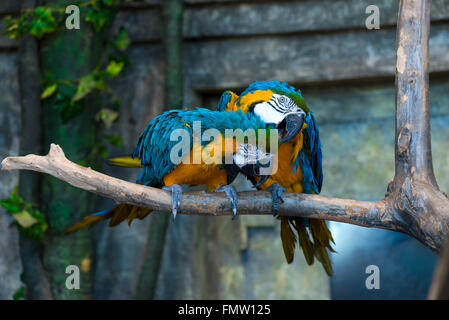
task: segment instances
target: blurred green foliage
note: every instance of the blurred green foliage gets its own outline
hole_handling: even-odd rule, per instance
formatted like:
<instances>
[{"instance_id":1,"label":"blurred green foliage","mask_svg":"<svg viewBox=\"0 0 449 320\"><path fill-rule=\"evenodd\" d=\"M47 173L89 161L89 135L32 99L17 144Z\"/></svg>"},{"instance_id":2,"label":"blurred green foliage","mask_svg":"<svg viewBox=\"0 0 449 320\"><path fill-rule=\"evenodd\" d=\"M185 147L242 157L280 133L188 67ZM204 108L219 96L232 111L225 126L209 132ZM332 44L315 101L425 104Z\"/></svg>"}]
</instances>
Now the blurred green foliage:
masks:
<instances>
[{"instance_id":1,"label":"blurred green foliage","mask_svg":"<svg viewBox=\"0 0 449 320\"><path fill-rule=\"evenodd\" d=\"M118 32L107 40L101 63L86 74L77 79L69 79L46 82L42 84L41 100L53 98L53 108L59 112L62 122L66 123L78 116L83 112L86 100L91 95L104 95L101 99L102 105L98 106L98 113L92 115L94 119L109 129L119 117L119 110L121 103L108 85L108 81L122 74L129 63L125 51L129 46L131 42L126 30L122 27ZM39 39L65 31L65 20L68 16L63 8L56 8L45 6L40 6L33 9L23 9L19 17L6 16L3 21L6 28L4 34L12 39L19 39L28 34ZM6 209L15 219L20 232L27 237L37 241L41 240L47 226L44 215L32 204L27 202L18 195L16 187L8 199L0 201L0 205ZM113 21L118 6L129 0L92 0L88 1L76 1L72 3L80 8L80 18L92 26L95 32L101 32L104 27ZM103 158L108 156L108 145L121 147L123 138L113 135L105 135L86 158L77 163L85 165L99 156ZM19 290L14 296L19 298L24 295Z\"/></svg>"},{"instance_id":2,"label":"blurred green foliage","mask_svg":"<svg viewBox=\"0 0 449 320\"><path fill-rule=\"evenodd\" d=\"M105 94L108 99L103 99L105 106L100 106L101 114L94 115L97 120L104 123L107 127L111 127L111 117L105 117L104 114L114 114L113 121L118 119L118 111L122 102L116 97L108 86L107 81L116 77L122 73L129 64L126 56L123 52L130 46L130 39L124 28L120 28L117 34L112 36L106 45L103 63L78 79L61 80L48 83L44 83L41 98L46 99L55 96L54 108L60 112L64 124L83 112L83 101L91 94ZM5 35L13 39L19 39L27 33L40 39L46 35L62 31L65 26L64 22L67 17L64 8L53 8L41 6L34 9L23 10L21 15L15 18L8 16L4 18L6 29ZM113 18L116 7L128 0L92 0L88 1L75 3L80 9L84 9L83 16L85 21L91 24L95 31L100 32ZM104 141L114 141L115 145L118 140L109 138Z\"/></svg>"},{"instance_id":3,"label":"blurred green foliage","mask_svg":"<svg viewBox=\"0 0 449 320\"><path fill-rule=\"evenodd\" d=\"M44 233L48 227L44 216L39 210L35 209L36 205L25 201L18 194L18 187L14 188L10 197L6 199L0 201L0 205L15 219L20 232L25 236L33 240L38 241L42 239Z\"/></svg>"},{"instance_id":4,"label":"blurred green foliage","mask_svg":"<svg viewBox=\"0 0 449 320\"><path fill-rule=\"evenodd\" d=\"M25 288L26 287L22 286L21 287L20 286L16 292L15 292L13 296L13 300L23 300L25 297Z\"/></svg>"}]
</instances>

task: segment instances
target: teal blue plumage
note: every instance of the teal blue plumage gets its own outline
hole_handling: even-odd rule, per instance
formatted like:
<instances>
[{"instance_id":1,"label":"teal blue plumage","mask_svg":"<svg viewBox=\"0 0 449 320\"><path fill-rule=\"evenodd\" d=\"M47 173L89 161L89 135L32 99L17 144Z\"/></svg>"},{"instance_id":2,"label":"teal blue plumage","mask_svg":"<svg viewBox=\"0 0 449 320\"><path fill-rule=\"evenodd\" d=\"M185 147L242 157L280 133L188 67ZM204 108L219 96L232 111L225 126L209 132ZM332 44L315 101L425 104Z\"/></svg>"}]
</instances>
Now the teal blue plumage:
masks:
<instances>
[{"instance_id":1,"label":"teal blue plumage","mask_svg":"<svg viewBox=\"0 0 449 320\"><path fill-rule=\"evenodd\" d=\"M225 91L221 96L217 105L217 111L224 112L228 105L232 100L233 94L234 96L233 92L229 91Z\"/></svg>"},{"instance_id":2,"label":"teal blue plumage","mask_svg":"<svg viewBox=\"0 0 449 320\"><path fill-rule=\"evenodd\" d=\"M303 180L302 184L305 191L302 192L310 194L313 193L318 194L320 193L323 181L322 157L321 144L318 127L312 112L309 112L305 121L308 127L304 129L304 146L297 159L293 171L300 167L303 173Z\"/></svg>"},{"instance_id":3,"label":"teal blue plumage","mask_svg":"<svg viewBox=\"0 0 449 320\"><path fill-rule=\"evenodd\" d=\"M194 110L174 110L168 111L156 117L149 123L140 136L135 150L132 156L140 159L143 167L137 182L147 185L160 185L164 176L173 170L177 166L170 159L170 151L179 141L170 141L170 136L173 130L178 129L185 129L189 136L189 140L190 146L193 146L193 135L194 121L201 121L201 131L214 128L224 134L226 129L240 129L245 130L250 128L254 129L265 128L265 123L257 116L253 114L245 114L240 110L233 112L220 112L202 108L198 108ZM203 146L207 143L203 141Z\"/></svg>"}]
</instances>

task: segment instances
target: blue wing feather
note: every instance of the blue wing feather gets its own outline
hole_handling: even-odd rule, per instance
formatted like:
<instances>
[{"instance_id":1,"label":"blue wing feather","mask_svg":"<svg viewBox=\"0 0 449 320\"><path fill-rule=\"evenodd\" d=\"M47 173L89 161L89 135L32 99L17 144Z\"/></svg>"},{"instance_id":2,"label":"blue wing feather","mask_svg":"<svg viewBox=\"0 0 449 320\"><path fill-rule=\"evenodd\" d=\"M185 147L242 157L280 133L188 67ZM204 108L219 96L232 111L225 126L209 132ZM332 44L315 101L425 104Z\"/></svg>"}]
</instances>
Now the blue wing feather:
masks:
<instances>
[{"instance_id":1,"label":"blue wing feather","mask_svg":"<svg viewBox=\"0 0 449 320\"><path fill-rule=\"evenodd\" d=\"M303 183L304 193L311 193L313 192L317 194L321 191L323 181L322 158L321 142L320 140L318 126L312 113L313 112L309 112L305 121L308 125L304 132L304 146L300 152L300 156L296 159L295 168L297 168L301 161L301 169L303 173Z\"/></svg>"},{"instance_id":2,"label":"blue wing feather","mask_svg":"<svg viewBox=\"0 0 449 320\"><path fill-rule=\"evenodd\" d=\"M221 96L217 105L217 111L218 111L222 112L226 110L228 103L231 101L232 97L232 92L230 91L225 91Z\"/></svg>"}]
</instances>

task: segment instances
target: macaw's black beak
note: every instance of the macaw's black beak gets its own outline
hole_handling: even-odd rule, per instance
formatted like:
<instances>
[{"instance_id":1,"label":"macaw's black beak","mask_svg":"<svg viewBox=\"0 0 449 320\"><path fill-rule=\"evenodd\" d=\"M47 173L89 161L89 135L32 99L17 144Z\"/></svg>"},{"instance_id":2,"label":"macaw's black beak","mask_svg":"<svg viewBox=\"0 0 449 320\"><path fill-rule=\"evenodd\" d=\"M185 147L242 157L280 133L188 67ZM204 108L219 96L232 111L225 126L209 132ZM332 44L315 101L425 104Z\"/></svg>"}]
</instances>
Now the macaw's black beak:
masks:
<instances>
[{"instance_id":1,"label":"macaw's black beak","mask_svg":"<svg viewBox=\"0 0 449 320\"><path fill-rule=\"evenodd\" d=\"M306 115L302 112L298 113L292 113L287 115L277 126L278 133L281 141L283 143L287 142L294 138L299 133L303 126L305 119Z\"/></svg>"}]
</instances>

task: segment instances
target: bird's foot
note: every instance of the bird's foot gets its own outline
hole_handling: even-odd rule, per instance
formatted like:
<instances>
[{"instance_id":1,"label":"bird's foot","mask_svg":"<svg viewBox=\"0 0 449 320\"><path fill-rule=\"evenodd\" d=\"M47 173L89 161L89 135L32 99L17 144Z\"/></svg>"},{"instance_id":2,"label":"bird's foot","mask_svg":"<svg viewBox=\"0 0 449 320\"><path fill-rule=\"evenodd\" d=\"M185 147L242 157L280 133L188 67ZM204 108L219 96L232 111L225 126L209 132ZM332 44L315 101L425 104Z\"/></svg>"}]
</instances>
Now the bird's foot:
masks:
<instances>
[{"instance_id":1,"label":"bird's foot","mask_svg":"<svg viewBox=\"0 0 449 320\"><path fill-rule=\"evenodd\" d=\"M275 183L276 184L273 184L265 190L272 192L271 193L272 197L272 201L274 213L273 216L276 217L278 216L278 211L279 199L283 204L284 200L282 197L283 192L287 191L286 190L285 187Z\"/></svg>"},{"instance_id":2,"label":"bird's foot","mask_svg":"<svg viewBox=\"0 0 449 320\"><path fill-rule=\"evenodd\" d=\"M221 185L213 192L225 192L225 193L229 200L230 200L233 213L232 220L234 220L236 216L237 208L237 204L238 202L237 197L237 193L235 189L232 185Z\"/></svg>"},{"instance_id":3,"label":"bird's foot","mask_svg":"<svg viewBox=\"0 0 449 320\"><path fill-rule=\"evenodd\" d=\"M182 194L182 190L181 186L177 184L174 184L169 186L165 186L161 189L168 191L171 191L172 195L172 214L173 220L174 222L176 217L177 213L177 212L181 205Z\"/></svg>"}]
</instances>

